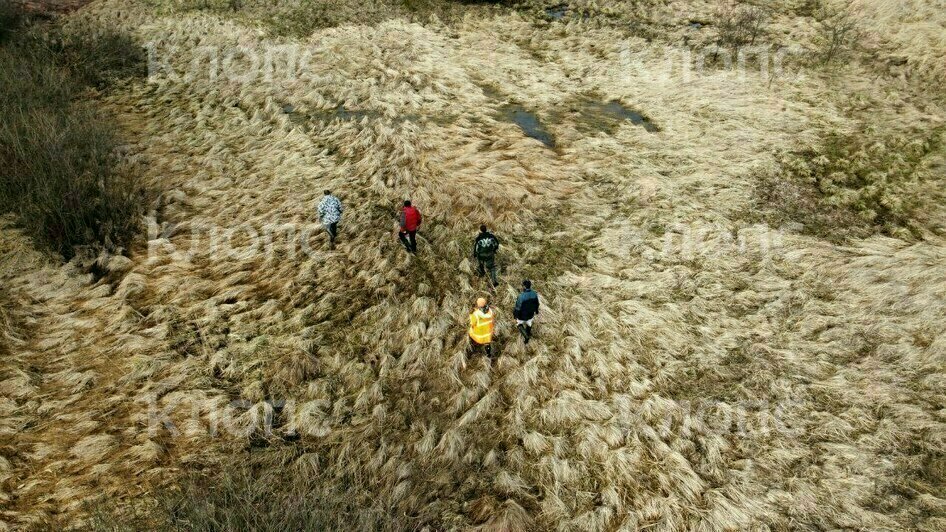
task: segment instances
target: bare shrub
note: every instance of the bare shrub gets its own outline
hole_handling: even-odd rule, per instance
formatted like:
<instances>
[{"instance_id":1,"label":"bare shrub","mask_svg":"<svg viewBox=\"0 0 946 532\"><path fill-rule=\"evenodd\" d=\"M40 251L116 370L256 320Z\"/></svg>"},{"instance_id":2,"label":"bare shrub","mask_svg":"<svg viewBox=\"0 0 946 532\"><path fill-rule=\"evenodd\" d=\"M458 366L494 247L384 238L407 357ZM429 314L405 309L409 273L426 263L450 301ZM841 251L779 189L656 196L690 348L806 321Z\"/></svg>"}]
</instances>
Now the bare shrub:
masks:
<instances>
[{"instance_id":1,"label":"bare shrub","mask_svg":"<svg viewBox=\"0 0 946 532\"><path fill-rule=\"evenodd\" d=\"M840 4L822 3L815 13L818 31L816 42L821 63L827 64L840 57L846 52L855 48L862 36L860 17L851 0L849 0Z\"/></svg>"},{"instance_id":2,"label":"bare shrub","mask_svg":"<svg viewBox=\"0 0 946 532\"><path fill-rule=\"evenodd\" d=\"M717 45L723 48L736 49L740 47L753 45L762 34L769 17L768 12L761 7L741 4L726 3L720 5L715 15L715 23L717 30Z\"/></svg>"}]
</instances>

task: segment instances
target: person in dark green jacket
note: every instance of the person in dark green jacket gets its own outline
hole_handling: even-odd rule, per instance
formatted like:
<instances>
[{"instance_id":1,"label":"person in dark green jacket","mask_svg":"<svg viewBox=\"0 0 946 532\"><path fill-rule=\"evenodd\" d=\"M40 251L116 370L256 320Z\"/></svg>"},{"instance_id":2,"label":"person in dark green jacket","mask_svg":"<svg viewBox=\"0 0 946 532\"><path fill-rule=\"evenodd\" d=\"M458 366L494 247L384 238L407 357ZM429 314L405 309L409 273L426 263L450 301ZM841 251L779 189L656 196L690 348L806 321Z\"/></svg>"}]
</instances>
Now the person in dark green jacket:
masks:
<instances>
[{"instance_id":1,"label":"person in dark green jacket","mask_svg":"<svg viewBox=\"0 0 946 532\"><path fill-rule=\"evenodd\" d=\"M490 232L488 230L486 225L480 225L480 232L474 241L473 250L473 255L478 264L478 274L481 276L485 275L488 269L493 286L497 286L498 282L496 270L495 257L497 251L500 245L498 238Z\"/></svg>"}]
</instances>

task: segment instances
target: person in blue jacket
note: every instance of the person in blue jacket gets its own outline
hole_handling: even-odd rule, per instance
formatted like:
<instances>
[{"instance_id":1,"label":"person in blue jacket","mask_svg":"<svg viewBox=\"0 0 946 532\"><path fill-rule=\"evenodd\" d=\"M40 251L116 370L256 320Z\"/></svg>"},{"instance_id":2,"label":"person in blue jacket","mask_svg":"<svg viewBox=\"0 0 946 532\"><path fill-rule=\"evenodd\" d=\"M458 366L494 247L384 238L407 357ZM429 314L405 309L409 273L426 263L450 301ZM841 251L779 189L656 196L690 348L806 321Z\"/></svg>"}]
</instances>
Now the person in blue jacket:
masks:
<instances>
[{"instance_id":1,"label":"person in blue jacket","mask_svg":"<svg viewBox=\"0 0 946 532\"><path fill-rule=\"evenodd\" d=\"M532 290L532 282L527 279L522 282L522 290L516 301L513 315L517 322L517 327L524 340L524 344L528 344L531 338L534 319L539 313L540 304L538 294Z\"/></svg>"}]
</instances>

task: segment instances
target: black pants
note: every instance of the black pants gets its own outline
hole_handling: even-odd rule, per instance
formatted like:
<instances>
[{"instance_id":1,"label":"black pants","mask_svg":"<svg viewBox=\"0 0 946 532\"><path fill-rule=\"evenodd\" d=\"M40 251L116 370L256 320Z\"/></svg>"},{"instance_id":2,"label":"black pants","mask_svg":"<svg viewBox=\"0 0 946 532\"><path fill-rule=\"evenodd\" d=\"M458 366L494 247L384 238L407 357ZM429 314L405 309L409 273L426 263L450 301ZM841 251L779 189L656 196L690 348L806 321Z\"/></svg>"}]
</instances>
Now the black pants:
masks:
<instances>
[{"instance_id":1,"label":"black pants","mask_svg":"<svg viewBox=\"0 0 946 532\"><path fill-rule=\"evenodd\" d=\"M492 357L492 352L491 343L485 344L480 344L474 341L470 337L469 342L469 352L474 355L479 349L483 349L487 357Z\"/></svg>"},{"instance_id":2,"label":"black pants","mask_svg":"<svg viewBox=\"0 0 946 532\"><path fill-rule=\"evenodd\" d=\"M325 226L330 238L330 242L334 244L337 234L337 227L338 223L334 222L329 224Z\"/></svg>"},{"instance_id":3,"label":"black pants","mask_svg":"<svg viewBox=\"0 0 946 532\"><path fill-rule=\"evenodd\" d=\"M415 230L413 231L400 231L398 235L401 242L409 252L417 252L416 235L417 231Z\"/></svg>"},{"instance_id":4,"label":"black pants","mask_svg":"<svg viewBox=\"0 0 946 532\"><path fill-rule=\"evenodd\" d=\"M532 331L532 326L525 324L527 323L521 323L517 327L524 341L527 345L531 339Z\"/></svg>"},{"instance_id":5,"label":"black pants","mask_svg":"<svg viewBox=\"0 0 946 532\"><path fill-rule=\"evenodd\" d=\"M478 267L478 272L480 276L485 275L487 270L489 271L491 280L494 286L498 284L496 266L495 261L495 257L481 258L477 257Z\"/></svg>"}]
</instances>

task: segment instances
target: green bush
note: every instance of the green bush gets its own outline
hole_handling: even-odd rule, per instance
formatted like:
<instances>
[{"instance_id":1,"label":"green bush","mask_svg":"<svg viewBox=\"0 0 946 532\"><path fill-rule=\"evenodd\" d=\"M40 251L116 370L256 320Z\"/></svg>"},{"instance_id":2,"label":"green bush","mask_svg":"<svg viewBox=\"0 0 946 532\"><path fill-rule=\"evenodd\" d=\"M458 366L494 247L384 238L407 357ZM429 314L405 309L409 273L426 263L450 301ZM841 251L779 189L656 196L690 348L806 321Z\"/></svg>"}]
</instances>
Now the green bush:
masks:
<instances>
[{"instance_id":1,"label":"green bush","mask_svg":"<svg viewBox=\"0 0 946 532\"><path fill-rule=\"evenodd\" d=\"M77 246L116 247L124 245L138 232L143 190L131 177L117 169L114 155L118 140L115 136L116 126L95 110L91 105L80 101L83 83L91 74L91 69L74 76L63 59L71 56L37 37L23 37L0 46L0 99L5 103L0 109L0 162L4 169L0 179L0 210L16 214L20 223L36 243L71 259ZM107 49L110 44L97 45L99 50ZM101 76L110 75L108 70L99 70Z\"/></svg>"}]
</instances>

